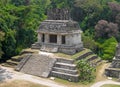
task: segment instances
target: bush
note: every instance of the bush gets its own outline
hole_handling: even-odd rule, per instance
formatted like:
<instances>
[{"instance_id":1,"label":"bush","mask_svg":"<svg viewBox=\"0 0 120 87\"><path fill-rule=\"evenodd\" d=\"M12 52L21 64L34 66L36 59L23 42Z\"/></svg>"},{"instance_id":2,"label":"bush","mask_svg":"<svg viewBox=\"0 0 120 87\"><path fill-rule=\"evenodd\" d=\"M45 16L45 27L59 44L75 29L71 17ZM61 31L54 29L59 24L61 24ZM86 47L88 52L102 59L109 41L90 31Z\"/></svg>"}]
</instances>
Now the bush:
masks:
<instances>
[{"instance_id":1,"label":"bush","mask_svg":"<svg viewBox=\"0 0 120 87\"><path fill-rule=\"evenodd\" d=\"M89 82L93 81L94 77L95 79L95 73L94 75L95 71L95 68L90 65L86 60L80 60L78 61L77 62L77 67L80 74L79 76L79 80L82 82L86 82L85 81Z\"/></svg>"},{"instance_id":2,"label":"bush","mask_svg":"<svg viewBox=\"0 0 120 87\"><path fill-rule=\"evenodd\" d=\"M102 44L101 45L100 47L102 51L102 55L101 56L103 59L111 61L113 58L115 54L116 47L117 43L117 40L113 37L112 37L107 40Z\"/></svg>"},{"instance_id":3,"label":"bush","mask_svg":"<svg viewBox=\"0 0 120 87\"><path fill-rule=\"evenodd\" d=\"M86 35L82 34L82 40L85 48L91 49L93 52L96 52L97 46L97 44L93 38L89 36L84 36Z\"/></svg>"}]
</instances>

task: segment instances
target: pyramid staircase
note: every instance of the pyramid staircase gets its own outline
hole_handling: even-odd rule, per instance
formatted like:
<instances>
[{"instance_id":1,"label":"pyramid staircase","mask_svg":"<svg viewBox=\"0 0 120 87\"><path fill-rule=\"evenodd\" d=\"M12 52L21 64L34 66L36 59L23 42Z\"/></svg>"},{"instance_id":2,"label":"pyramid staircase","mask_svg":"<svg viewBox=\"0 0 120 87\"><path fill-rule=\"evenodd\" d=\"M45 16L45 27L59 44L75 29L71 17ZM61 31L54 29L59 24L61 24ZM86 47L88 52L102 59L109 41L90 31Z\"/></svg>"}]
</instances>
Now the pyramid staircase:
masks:
<instances>
[{"instance_id":1,"label":"pyramid staircase","mask_svg":"<svg viewBox=\"0 0 120 87\"><path fill-rule=\"evenodd\" d=\"M56 58L56 61L52 68L52 70L50 72L49 76L57 77L60 78L71 81L76 82L78 81L79 77L78 70L77 72L76 65L73 63L76 61L84 59L88 62L93 66L97 66L97 65L101 64L101 59L90 50L86 49L84 49L77 54L74 54L78 56L75 56L75 59L65 59L64 57ZM6 62L7 63L2 65L7 66L15 68L16 66L16 64L17 66L19 62L22 63L22 60L24 64L27 59L27 56L22 56L21 58L21 55L18 59L18 57L13 57L9 60ZM18 68L15 69L19 71L20 71L22 67L22 66L19 65L25 65L23 64L19 64ZM21 59L25 59L25 61L23 60ZM35 58L37 59L36 56Z\"/></svg>"},{"instance_id":2,"label":"pyramid staircase","mask_svg":"<svg viewBox=\"0 0 120 87\"><path fill-rule=\"evenodd\" d=\"M17 56L13 57L5 62L6 63L2 63L1 65L7 67L15 68L24 57L25 56Z\"/></svg>"},{"instance_id":3,"label":"pyramid staircase","mask_svg":"<svg viewBox=\"0 0 120 87\"><path fill-rule=\"evenodd\" d=\"M84 59L85 60L91 64L93 66L97 66L101 64L102 62L101 58L100 58L90 50L85 48L80 52L82 54L80 55L75 59L76 61Z\"/></svg>"},{"instance_id":4,"label":"pyramid staircase","mask_svg":"<svg viewBox=\"0 0 120 87\"><path fill-rule=\"evenodd\" d=\"M120 78L120 59L119 58L115 58L115 60L114 58L111 64L108 68L105 69L105 74L110 77Z\"/></svg>"},{"instance_id":5,"label":"pyramid staircase","mask_svg":"<svg viewBox=\"0 0 120 87\"><path fill-rule=\"evenodd\" d=\"M77 82L78 80L79 75L77 69L76 70L76 65L74 64L74 60L70 60L61 58L57 58L57 60L53 67L51 72L50 75L51 76L60 78L70 81Z\"/></svg>"}]
</instances>

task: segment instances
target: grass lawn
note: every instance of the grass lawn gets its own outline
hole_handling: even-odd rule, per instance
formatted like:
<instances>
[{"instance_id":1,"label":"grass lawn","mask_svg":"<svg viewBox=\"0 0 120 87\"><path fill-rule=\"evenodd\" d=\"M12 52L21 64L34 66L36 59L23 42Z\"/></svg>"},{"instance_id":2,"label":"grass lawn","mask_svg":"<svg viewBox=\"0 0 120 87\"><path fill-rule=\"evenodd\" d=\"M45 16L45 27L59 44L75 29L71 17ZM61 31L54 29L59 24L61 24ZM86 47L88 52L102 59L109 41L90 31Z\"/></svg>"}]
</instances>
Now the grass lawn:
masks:
<instances>
[{"instance_id":1,"label":"grass lawn","mask_svg":"<svg viewBox=\"0 0 120 87\"><path fill-rule=\"evenodd\" d=\"M68 87L90 87L93 83L94 82L88 83L76 82L71 82L57 78L55 78L55 82L56 82L66 85Z\"/></svg>"},{"instance_id":2,"label":"grass lawn","mask_svg":"<svg viewBox=\"0 0 120 87\"><path fill-rule=\"evenodd\" d=\"M88 49L86 49L84 50L79 52L73 55L70 55L62 53L54 53L55 56L66 58L70 59L74 59L77 58L82 55L86 53L92 51Z\"/></svg>"},{"instance_id":3,"label":"grass lawn","mask_svg":"<svg viewBox=\"0 0 120 87\"><path fill-rule=\"evenodd\" d=\"M111 84L107 84L100 87L120 87L120 85L115 85Z\"/></svg>"},{"instance_id":4,"label":"grass lawn","mask_svg":"<svg viewBox=\"0 0 120 87\"><path fill-rule=\"evenodd\" d=\"M20 80L16 80L12 81L0 83L0 87L48 87L46 86L45 86L37 84L31 82Z\"/></svg>"}]
</instances>

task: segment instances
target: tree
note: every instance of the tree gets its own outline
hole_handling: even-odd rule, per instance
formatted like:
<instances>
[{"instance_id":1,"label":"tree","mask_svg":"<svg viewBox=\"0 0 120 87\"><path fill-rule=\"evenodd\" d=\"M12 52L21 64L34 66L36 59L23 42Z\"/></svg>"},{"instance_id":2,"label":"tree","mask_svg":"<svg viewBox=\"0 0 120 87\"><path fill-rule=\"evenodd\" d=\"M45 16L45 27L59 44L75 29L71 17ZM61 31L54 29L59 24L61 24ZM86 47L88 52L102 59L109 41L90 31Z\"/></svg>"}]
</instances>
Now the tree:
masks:
<instances>
[{"instance_id":1,"label":"tree","mask_svg":"<svg viewBox=\"0 0 120 87\"><path fill-rule=\"evenodd\" d=\"M16 55L15 48L16 50L16 44L15 33L17 32L10 30L5 34L5 40L1 43L3 44L2 48L4 53L4 59L9 59L9 57Z\"/></svg>"},{"instance_id":2,"label":"tree","mask_svg":"<svg viewBox=\"0 0 120 87\"><path fill-rule=\"evenodd\" d=\"M71 9L73 5L74 1L75 0L51 0L50 8L67 8Z\"/></svg>"},{"instance_id":3,"label":"tree","mask_svg":"<svg viewBox=\"0 0 120 87\"><path fill-rule=\"evenodd\" d=\"M111 15L112 13L111 17L111 21L115 22L115 17L116 19L117 14L119 14L120 10L120 4L117 2L108 2L108 5L111 11L112 11Z\"/></svg>"},{"instance_id":4,"label":"tree","mask_svg":"<svg viewBox=\"0 0 120 87\"><path fill-rule=\"evenodd\" d=\"M0 60L3 54L2 47L2 41L4 40L4 36L5 34L4 33L0 31Z\"/></svg>"},{"instance_id":5,"label":"tree","mask_svg":"<svg viewBox=\"0 0 120 87\"><path fill-rule=\"evenodd\" d=\"M82 34L82 40L85 48L91 49L93 52L96 52L97 47L97 43L95 41L91 36L92 35L88 35Z\"/></svg>"},{"instance_id":6,"label":"tree","mask_svg":"<svg viewBox=\"0 0 120 87\"><path fill-rule=\"evenodd\" d=\"M117 41L114 37L112 37L107 40L102 44L101 44L100 48L102 51L101 59L102 58L106 60L112 61L112 60L115 55L116 46L118 42Z\"/></svg>"},{"instance_id":7,"label":"tree","mask_svg":"<svg viewBox=\"0 0 120 87\"><path fill-rule=\"evenodd\" d=\"M80 60L78 61L77 62L77 67L80 74L79 76L79 80L83 82L85 81L89 82L93 81L93 80L95 77L95 68L90 65L86 60Z\"/></svg>"},{"instance_id":8,"label":"tree","mask_svg":"<svg viewBox=\"0 0 120 87\"><path fill-rule=\"evenodd\" d=\"M7 59L19 53L23 48L30 47L32 43L34 43L36 40L36 32L35 32L39 25L42 20L46 19L45 13L47 8L48 3L49 4L48 0L0 0L0 22L0 31L3 31L5 34L4 38L6 39L3 41L2 42L2 50L4 53L3 57L5 58L6 57Z\"/></svg>"},{"instance_id":9,"label":"tree","mask_svg":"<svg viewBox=\"0 0 120 87\"><path fill-rule=\"evenodd\" d=\"M118 34L119 31L117 30L119 29L117 24L111 22L109 23L105 20L102 20L98 21L98 22L95 27L95 37L98 38L108 38L114 36L114 37L118 37L119 32Z\"/></svg>"}]
</instances>

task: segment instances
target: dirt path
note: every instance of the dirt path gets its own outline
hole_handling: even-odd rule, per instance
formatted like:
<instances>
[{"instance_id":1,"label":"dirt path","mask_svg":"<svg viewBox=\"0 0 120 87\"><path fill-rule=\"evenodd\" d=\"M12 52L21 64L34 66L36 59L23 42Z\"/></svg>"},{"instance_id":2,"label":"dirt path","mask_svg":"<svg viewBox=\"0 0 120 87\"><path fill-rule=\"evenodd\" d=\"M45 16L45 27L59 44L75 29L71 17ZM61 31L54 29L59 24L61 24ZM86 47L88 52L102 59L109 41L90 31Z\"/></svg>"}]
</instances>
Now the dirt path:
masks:
<instances>
[{"instance_id":1,"label":"dirt path","mask_svg":"<svg viewBox=\"0 0 120 87\"><path fill-rule=\"evenodd\" d=\"M105 81L101 81L96 83L91 86L92 87L101 87L102 85L109 84L113 84L120 85L120 82L116 82L111 80L107 80Z\"/></svg>"},{"instance_id":2,"label":"dirt path","mask_svg":"<svg viewBox=\"0 0 120 87\"><path fill-rule=\"evenodd\" d=\"M105 67L106 68L111 64L109 63L104 63L99 66L98 67L96 73L96 82L103 81L103 80L107 80L105 75L104 74Z\"/></svg>"},{"instance_id":3,"label":"dirt path","mask_svg":"<svg viewBox=\"0 0 120 87\"><path fill-rule=\"evenodd\" d=\"M105 75L104 77L104 72L105 68L106 68L111 64L109 63L105 63L100 66L99 67L97 71L96 83L95 83L90 87L101 87L102 85L109 84L113 84L120 85L120 82L117 82L110 80L107 79Z\"/></svg>"},{"instance_id":4,"label":"dirt path","mask_svg":"<svg viewBox=\"0 0 120 87\"><path fill-rule=\"evenodd\" d=\"M2 76L4 73L8 73L4 75L11 75L11 78L9 79L14 80L24 80L28 81L39 84L44 85L50 87L68 87L61 84L59 84L53 81L48 79L42 78L35 76L30 75L21 73L22 72L17 72L12 69L13 68L2 67L3 71L5 68L6 70L7 71L3 72ZM4 80L7 79L6 80L10 78L5 77L5 79L2 80Z\"/></svg>"}]
</instances>

